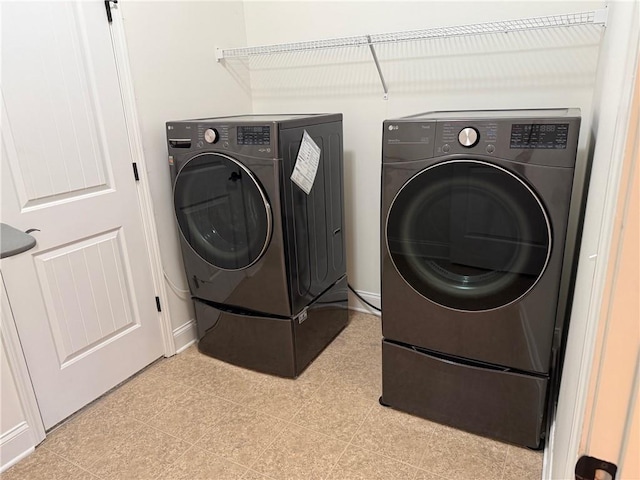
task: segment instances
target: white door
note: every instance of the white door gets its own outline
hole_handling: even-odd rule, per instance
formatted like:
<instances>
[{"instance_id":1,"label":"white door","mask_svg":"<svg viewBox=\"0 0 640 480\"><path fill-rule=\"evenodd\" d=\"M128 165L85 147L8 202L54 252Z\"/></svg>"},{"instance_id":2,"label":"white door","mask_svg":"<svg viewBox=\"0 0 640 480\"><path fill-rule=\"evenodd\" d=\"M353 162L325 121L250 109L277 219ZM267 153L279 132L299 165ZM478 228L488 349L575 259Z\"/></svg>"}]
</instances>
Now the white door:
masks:
<instances>
[{"instance_id":1,"label":"white door","mask_svg":"<svg viewBox=\"0 0 640 480\"><path fill-rule=\"evenodd\" d=\"M162 355L163 343L139 206L113 49L103 1L87 2L2 2L1 8L2 182L1 220L21 230L36 228L37 246L30 251L1 260L0 266L45 426L49 428Z\"/></svg>"}]
</instances>

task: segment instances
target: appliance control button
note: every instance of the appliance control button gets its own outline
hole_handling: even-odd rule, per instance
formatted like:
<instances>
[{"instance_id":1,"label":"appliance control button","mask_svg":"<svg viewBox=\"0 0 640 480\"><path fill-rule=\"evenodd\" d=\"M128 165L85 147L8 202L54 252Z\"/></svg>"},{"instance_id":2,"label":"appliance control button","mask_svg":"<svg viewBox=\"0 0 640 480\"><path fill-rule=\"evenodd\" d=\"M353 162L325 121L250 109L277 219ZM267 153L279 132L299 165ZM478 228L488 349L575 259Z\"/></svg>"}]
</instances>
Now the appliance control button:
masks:
<instances>
[{"instance_id":1,"label":"appliance control button","mask_svg":"<svg viewBox=\"0 0 640 480\"><path fill-rule=\"evenodd\" d=\"M472 147L478 143L479 137L478 131L472 127L466 127L459 132L458 137L459 143L463 146L468 148Z\"/></svg>"},{"instance_id":2,"label":"appliance control button","mask_svg":"<svg viewBox=\"0 0 640 480\"><path fill-rule=\"evenodd\" d=\"M216 143L219 139L219 136L217 130L211 128L204 131L204 138L207 143L212 144Z\"/></svg>"},{"instance_id":3,"label":"appliance control button","mask_svg":"<svg viewBox=\"0 0 640 480\"><path fill-rule=\"evenodd\" d=\"M493 153L495 150L495 146L491 144L488 144L486 148L487 153Z\"/></svg>"},{"instance_id":4,"label":"appliance control button","mask_svg":"<svg viewBox=\"0 0 640 480\"><path fill-rule=\"evenodd\" d=\"M442 147L442 152L444 153L448 153L450 150L450 145L448 144L444 144Z\"/></svg>"}]
</instances>

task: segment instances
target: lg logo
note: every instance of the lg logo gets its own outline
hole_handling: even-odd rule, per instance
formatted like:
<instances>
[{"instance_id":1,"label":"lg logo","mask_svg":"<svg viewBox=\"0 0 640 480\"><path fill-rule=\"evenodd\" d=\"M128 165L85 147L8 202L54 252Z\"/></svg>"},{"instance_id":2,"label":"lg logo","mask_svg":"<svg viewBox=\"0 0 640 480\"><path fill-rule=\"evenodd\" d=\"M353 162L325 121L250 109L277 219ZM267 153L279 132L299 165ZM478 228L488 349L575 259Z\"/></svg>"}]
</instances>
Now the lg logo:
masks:
<instances>
[{"instance_id":1,"label":"lg logo","mask_svg":"<svg viewBox=\"0 0 640 480\"><path fill-rule=\"evenodd\" d=\"M399 126L397 125L389 125L389 128L388 126L389 131L391 131L398 130Z\"/></svg>"}]
</instances>

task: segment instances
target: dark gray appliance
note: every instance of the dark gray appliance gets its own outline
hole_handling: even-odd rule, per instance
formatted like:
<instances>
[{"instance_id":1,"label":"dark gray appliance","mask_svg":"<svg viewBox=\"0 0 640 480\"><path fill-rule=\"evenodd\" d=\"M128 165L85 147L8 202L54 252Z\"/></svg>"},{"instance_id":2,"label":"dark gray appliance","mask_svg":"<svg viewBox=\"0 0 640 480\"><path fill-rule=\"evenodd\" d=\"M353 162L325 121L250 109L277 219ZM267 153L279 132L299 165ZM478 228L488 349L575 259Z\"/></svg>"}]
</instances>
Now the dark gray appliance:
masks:
<instances>
[{"instance_id":1,"label":"dark gray appliance","mask_svg":"<svg viewBox=\"0 0 640 480\"><path fill-rule=\"evenodd\" d=\"M579 109L506 111L436 112L384 122L382 180L382 246L383 404L449 425L516 444L538 447L541 441L552 364L560 339L563 313L559 307L561 281L566 281L567 259L572 253L572 245L566 244L575 168L580 117Z\"/></svg>"},{"instance_id":2,"label":"dark gray appliance","mask_svg":"<svg viewBox=\"0 0 640 480\"><path fill-rule=\"evenodd\" d=\"M296 377L347 324L347 294L343 207L342 114L305 115L249 115L167 122L167 137L175 210L186 273L195 308L200 350L204 353L240 366L287 377ZM305 130L320 148L319 168L309 195L290 180Z\"/></svg>"}]
</instances>

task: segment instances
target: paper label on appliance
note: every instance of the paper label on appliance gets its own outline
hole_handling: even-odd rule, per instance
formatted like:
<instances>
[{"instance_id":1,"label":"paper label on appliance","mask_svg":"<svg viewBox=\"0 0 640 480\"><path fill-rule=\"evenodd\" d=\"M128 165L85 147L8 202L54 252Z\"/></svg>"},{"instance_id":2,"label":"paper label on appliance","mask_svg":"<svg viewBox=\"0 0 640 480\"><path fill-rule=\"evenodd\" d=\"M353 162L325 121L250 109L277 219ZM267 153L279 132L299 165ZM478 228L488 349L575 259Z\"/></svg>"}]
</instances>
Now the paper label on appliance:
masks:
<instances>
[{"instance_id":1,"label":"paper label on appliance","mask_svg":"<svg viewBox=\"0 0 640 480\"><path fill-rule=\"evenodd\" d=\"M321 151L320 147L316 144L305 130L291 178L291 180L295 183L308 195L312 188L317 172Z\"/></svg>"}]
</instances>

